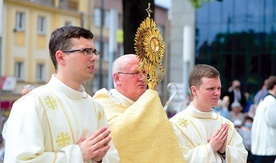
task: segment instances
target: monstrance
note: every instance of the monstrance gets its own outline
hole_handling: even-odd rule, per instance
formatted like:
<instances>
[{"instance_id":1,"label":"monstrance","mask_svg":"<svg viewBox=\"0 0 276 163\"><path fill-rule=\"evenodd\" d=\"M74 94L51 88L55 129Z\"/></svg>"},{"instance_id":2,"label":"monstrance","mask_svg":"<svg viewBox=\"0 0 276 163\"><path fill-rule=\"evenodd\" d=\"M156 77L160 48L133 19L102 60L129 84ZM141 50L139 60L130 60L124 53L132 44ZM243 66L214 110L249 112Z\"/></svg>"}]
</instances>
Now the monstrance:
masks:
<instances>
[{"instance_id":1,"label":"monstrance","mask_svg":"<svg viewBox=\"0 0 276 163\"><path fill-rule=\"evenodd\" d=\"M140 64L139 67L140 71L145 71L147 75L146 81L149 89L155 89L155 87L162 79L161 75L165 72L164 71L162 64L162 60L164 55L164 42L159 30L157 27L156 23L154 21L151 17L151 13L153 12L150 7L150 2L147 9L146 10L148 14L148 17L143 21L142 22L135 35L135 42L134 46L135 48L136 54L140 60Z\"/></svg>"}]
</instances>

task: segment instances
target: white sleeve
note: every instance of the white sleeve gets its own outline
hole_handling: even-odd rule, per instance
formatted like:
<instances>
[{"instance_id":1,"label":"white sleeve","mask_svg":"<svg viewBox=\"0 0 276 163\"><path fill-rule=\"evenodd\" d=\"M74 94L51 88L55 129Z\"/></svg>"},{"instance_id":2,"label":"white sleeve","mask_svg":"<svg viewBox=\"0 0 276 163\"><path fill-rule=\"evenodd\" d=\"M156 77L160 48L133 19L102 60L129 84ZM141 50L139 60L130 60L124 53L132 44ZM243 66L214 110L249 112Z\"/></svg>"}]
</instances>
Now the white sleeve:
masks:
<instances>
[{"instance_id":1,"label":"white sleeve","mask_svg":"<svg viewBox=\"0 0 276 163\"><path fill-rule=\"evenodd\" d=\"M103 159L102 158L102 163L118 163L120 159L119 160L119 155L117 150L114 144L112 139L109 143L110 147L110 148ZM100 114L104 116L103 117L100 121L99 119L98 125L98 129L99 128L106 126L109 128L108 122L106 116L103 106L99 104L99 103L94 100L96 106L96 110L97 109L102 113Z\"/></svg>"},{"instance_id":2,"label":"white sleeve","mask_svg":"<svg viewBox=\"0 0 276 163\"><path fill-rule=\"evenodd\" d=\"M74 144L61 148L61 150L57 152L47 151L45 145L53 142L44 139L48 133L46 132L47 127L47 123L42 120L44 115L43 111L39 111L36 107L41 107L37 101L34 96L30 96L22 100L16 101L13 105L9 118L7 126L5 150L5 155L4 162L11 163L23 162L34 163L40 162L38 163L61 162L59 163L68 162L77 162L82 163L83 161L82 155L78 146Z\"/></svg>"},{"instance_id":3,"label":"white sleeve","mask_svg":"<svg viewBox=\"0 0 276 163\"><path fill-rule=\"evenodd\" d=\"M265 119L268 124L269 125L276 128L276 116L275 111L276 105L276 101L275 97L272 97L268 100L267 98L268 103L266 105L266 110L265 114L266 118Z\"/></svg>"}]
</instances>

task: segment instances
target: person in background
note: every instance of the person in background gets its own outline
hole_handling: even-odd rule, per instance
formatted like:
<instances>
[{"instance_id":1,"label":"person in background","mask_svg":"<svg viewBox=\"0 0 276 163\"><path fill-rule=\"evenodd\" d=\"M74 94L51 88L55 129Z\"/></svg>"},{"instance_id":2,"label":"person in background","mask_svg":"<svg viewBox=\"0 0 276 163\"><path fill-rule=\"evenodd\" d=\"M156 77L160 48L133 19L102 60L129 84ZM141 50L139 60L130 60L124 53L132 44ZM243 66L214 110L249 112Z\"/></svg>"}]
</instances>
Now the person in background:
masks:
<instances>
[{"instance_id":1,"label":"person in background","mask_svg":"<svg viewBox=\"0 0 276 163\"><path fill-rule=\"evenodd\" d=\"M35 88L35 87L29 84L27 85L25 85L21 91L21 96L24 96L25 95Z\"/></svg>"},{"instance_id":2,"label":"person in background","mask_svg":"<svg viewBox=\"0 0 276 163\"><path fill-rule=\"evenodd\" d=\"M229 103L229 97L228 96L224 96L222 100L222 108L220 114L221 115L226 118L229 119L229 113L228 109Z\"/></svg>"},{"instance_id":3,"label":"person in background","mask_svg":"<svg viewBox=\"0 0 276 163\"><path fill-rule=\"evenodd\" d=\"M162 163L186 163L183 157L171 124L170 124L161 102L157 91L155 90L147 89L147 85L145 81L146 75L142 70L139 70L139 64L140 62L136 54L126 54L116 59L113 63L112 72L114 87L115 89L108 90L104 89L97 91L93 97L98 102L103 105L105 110L112 133L111 134L115 145L119 153L121 163L151 163L155 162Z\"/></svg>"},{"instance_id":4,"label":"person in background","mask_svg":"<svg viewBox=\"0 0 276 163\"><path fill-rule=\"evenodd\" d=\"M222 114L220 114L222 109L223 103L222 105L223 101L220 99L219 98L218 105L213 108L213 111L218 114L220 115Z\"/></svg>"},{"instance_id":5,"label":"person in background","mask_svg":"<svg viewBox=\"0 0 276 163\"><path fill-rule=\"evenodd\" d=\"M72 163L89 162L115 163L119 162L118 153L114 145L110 136L110 132L103 108L100 104L95 101L86 93L82 83L92 78L95 70L95 64L98 59L99 52L96 50L93 40L93 35L90 30L75 26L65 26L52 31L49 43L50 56L56 72L51 77L50 81L46 84L33 90L16 101L13 105L8 121L6 136L5 156L4 161L8 163L23 162L33 163L42 162L52 162L61 163L68 162Z\"/></svg>"},{"instance_id":6,"label":"person in background","mask_svg":"<svg viewBox=\"0 0 276 163\"><path fill-rule=\"evenodd\" d=\"M244 94L245 93L240 90L241 85L240 82L241 81L236 80L235 79L232 83L231 87L229 87L228 92L227 92L222 96L225 97L223 96L228 96L229 98L229 103L230 101L228 108L229 111L232 111L232 109L231 105L235 102L239 102L241 105L243 110L246 106L246 98ZM244 110L240 111L243 112L243 111Z\"/></svg>"},{"instance_id":7,"label":"person in background","mask_svg":"<svg viewBox=\"0 0 276 163\"><path fill-rule=\"evenodd\" d=\"M175 132L178 137L180 145L182 149L182 153L186 160L186 162L192 163L197 162L214 162L218 163L227 162L239 163L246 162L247 152L244 147L242 138L235 129L233 123L227 119L214 112L213 108L218 105L221 93L221 84L219 72L212 66L204 64L199 64L192 69L189 75L188 82L190 90L193 96L193 100L187 108L170 119L170 120L174 127Z\"/></svg>"},{"instance_id":8,"label":"person in background","mask_svg":"<svg viewBox=\"0 0 276 163\"><path fill-rule=\"evenodd\" d=\"M261 100L257 107L256 112L252 126L252 144L251 151L254 156L255 154L255 163L274 163L274 162L276 158L276 115L275 111L276 107L276 76L270 76L267 81L267 85L268 93L264 98L265 99Z\"/></svg>"},{"instance_id":9,"label":"person in background","mask_svg":"<svg viewBox=\"0 0 276 163\"><path fill-rule=\"evenodd\" d=\"M242 110L242 106L239 104L241 103L235 102L231 104L232 111L230 112L229 119L232 123L233 122L237 130L238 129L242 126L242 125L244 121L245 116L244 115L241 111Z\"/></svg>"},{"instance_id":10,"label":"person in background","mask_svg":"<svg viewBox=\"0 0 276 163\"><path fill-rule=\"evenodd\" d=\"M254 106L254 101L251 95L249 94L251 93L245 92L244 94L246 98L246 105L244 109L243 108L243 113L248 114L248 113L250 110L252 106L253 104Z\"/></svg>"},{"instance_id":11,"label":"person in background","mask_svg":"<svg viewBox=\"0 0 276 163\"><path fill-rule=\"evenodd\" d=\"M26 85L22 88L21 92L21 96L24 96L25 95L35 88L35 87L29 84L27 85ZM2 135L3 141L5 140L6 136L6 128L8 121L7 123L7 119L4 123L2 131Z\"/></svg>"},{"instance_id":12,"label":"person in background","mask_svg":"<svg viewBox=\"0 0 276 163\"><path fill-rule=\"evenodd\" d=\"M6 118L6 121L2 122L4 123L3 126L2 132L1 136L3 144L2 147L1 152L2 154L1 153L1 157L2 155L4 160L5 147L4 142L5 144L7 126L8 122ZM34 89L35 87L29 84L27 85L26 85L22 88L21 92L21 96L24 96L25 95Z\"/></svg>"},{"instance_id":13,"label":"person in background","mask_svg":"<svg viewBox=\"0 0 276 163\"><path fill-rule=\"evenodd\" d=\"M243 124L239 130L239 132L241 136L243 139L243 143L245 147L245 148L248 152L247 163L253 163L254 161L254 157L251 152L251 135L252 135L251 131L253 120L254 119L248 116L246 116L244 121Z\"/></svg>"},{"instance_id":14,"label":"person in background","mask_svg":"<svg viewBox=\"0 0 276 163\"><path fill-rule=\"evenodd\" d=\"M227 100L228 96L226 96L222 99L223 100L219 99L218 104L217 106L213 108L213 111L218 114L228 119L229 119L229 113L227 105L226 107L227 104Z\"/></svg>"},{"instance_id":15,"label":"person in background","mask_svg":"<svg viewBox=\"0 0 276 163\"><path fill-rule=\"evenodd\" d=\"M267 84L268 80L266 79L263 84L262 88L255 94L254 98L254 102L257 106L261 100L268 94Z\"/></svg>"}]
</instances>

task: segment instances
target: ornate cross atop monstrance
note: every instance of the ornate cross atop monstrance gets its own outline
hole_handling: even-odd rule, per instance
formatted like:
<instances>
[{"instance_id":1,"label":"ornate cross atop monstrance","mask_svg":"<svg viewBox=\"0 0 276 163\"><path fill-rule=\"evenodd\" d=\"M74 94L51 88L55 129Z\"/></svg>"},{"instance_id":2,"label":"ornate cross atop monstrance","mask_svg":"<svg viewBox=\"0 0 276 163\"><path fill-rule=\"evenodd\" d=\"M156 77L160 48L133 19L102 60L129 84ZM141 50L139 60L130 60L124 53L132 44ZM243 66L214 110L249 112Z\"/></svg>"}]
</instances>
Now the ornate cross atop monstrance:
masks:
<instances>
[{"instance_id":1,"label":"ornate cross atop monstrance","mask_svg":"<svg viewBox=\"0 0 276 163\"><path fill-rule=\"evenodd\" d=\"M152 12L153 14L152 8L151 10L150 5L152 4L148 3L148 7L149 8L145 9L148 14L148 17L152 16L151 15Z\"/></svg>"}]
</instances>

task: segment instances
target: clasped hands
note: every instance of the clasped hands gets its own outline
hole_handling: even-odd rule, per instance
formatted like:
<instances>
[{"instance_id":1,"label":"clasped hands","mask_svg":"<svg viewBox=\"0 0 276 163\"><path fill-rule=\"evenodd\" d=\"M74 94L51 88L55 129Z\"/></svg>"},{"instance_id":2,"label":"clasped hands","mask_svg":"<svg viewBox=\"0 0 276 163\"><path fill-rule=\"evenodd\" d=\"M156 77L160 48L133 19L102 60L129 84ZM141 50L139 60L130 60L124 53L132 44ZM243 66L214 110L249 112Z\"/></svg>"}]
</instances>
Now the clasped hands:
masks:
<instances>
[{"instance_id":1,"label":"clasped hands","mask_svg":"<svg viewBox=\"0 0 276 163\"><path fill-rule=\"evenodd\" d=\"M227 142L228 132L228 128L229 130L228 124L224 123L226 124L221 125L219 129L217 131L210 139L209 141L208 139L208 142L211 146L213 150L213 151L221 153L225 153Z\"/></svg>"},{"instance_id":2,"label":"clasped hands","mask_svg":"<svg viewBox=\"0 0 276 163\"><path fill-rule=\"evenodd\" d=\"M87 138L81 138L78 144L80 148L82 153L83 159L85 161L92 159L93 161L100 162L102 159L106 154L110 147L108 144L111 140L110 133L112 132L106 127L104 127L98 130L89 137Z\"/></svg>"}]
</instances>

